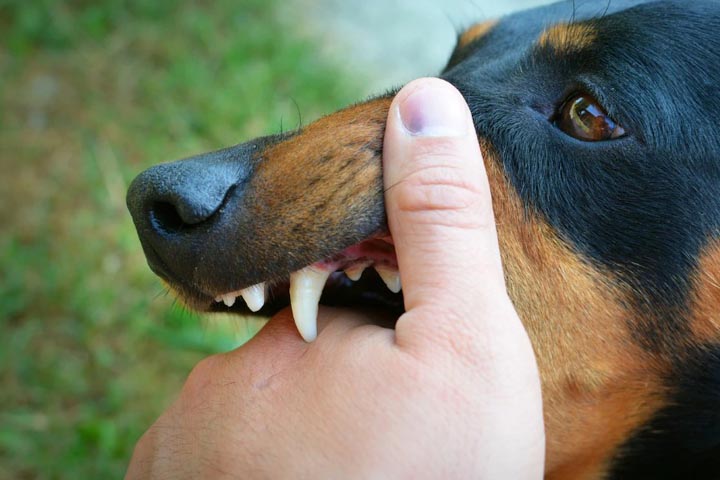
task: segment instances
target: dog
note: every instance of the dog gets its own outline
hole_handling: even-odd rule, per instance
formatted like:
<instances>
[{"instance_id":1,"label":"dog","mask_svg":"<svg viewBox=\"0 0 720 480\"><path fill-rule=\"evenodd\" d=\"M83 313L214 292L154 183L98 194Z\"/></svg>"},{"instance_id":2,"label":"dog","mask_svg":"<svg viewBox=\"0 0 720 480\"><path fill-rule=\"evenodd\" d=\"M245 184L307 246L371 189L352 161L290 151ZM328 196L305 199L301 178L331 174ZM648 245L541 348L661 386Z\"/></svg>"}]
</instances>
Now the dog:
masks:
<instances>
[{"instance_id":1,"label":"dog","mask_svg":"<svg viewBox=\"0 0 720 480\"><path fill-rule=\"evenodd\" d=\"M508 291L532 340L542 377L547 444L546 477L550 479L720 479L720 137L717 118L720 111L720 2L709 0L614 0L606 2L562 2L475 25L463 32L441 77L456 86L469 103L489 176ZM291 303L299 332L312 341L317 304L379 307L398 314L404 310L400 280L385 217L381 163L384 127L393 92L331 114L296 132L265 137L219 151L153 167L137 177L129 189L128 204L150 267L191 307L201 311L225 311L269 316Z\"/></svg>"}]
</instances>

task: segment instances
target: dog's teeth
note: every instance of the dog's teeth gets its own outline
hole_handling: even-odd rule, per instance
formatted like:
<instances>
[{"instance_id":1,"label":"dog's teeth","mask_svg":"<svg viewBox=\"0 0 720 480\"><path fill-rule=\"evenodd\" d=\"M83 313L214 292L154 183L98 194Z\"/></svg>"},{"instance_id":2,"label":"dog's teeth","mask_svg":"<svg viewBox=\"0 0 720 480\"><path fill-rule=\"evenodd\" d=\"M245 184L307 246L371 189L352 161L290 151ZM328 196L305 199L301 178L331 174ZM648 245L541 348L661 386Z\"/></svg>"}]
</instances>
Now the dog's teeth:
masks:
<instances>
[{"instance_id":1,"label":"dog's teeth","mask_svg":"<svg viewBox=\"0 0 720 480\"><path fill-rule=\"evenodd\" d=\"M331 272L316 270L309 267L290 274L290 294L291 306L295 322L299 332L303 339L307 342L313 341L317 336L317 323L318 305L322 292L324 286Z\"/></svg>"},{"instance_id":2,"label":"dog's teeth","mask_svg":"<svg viewBox=\"0 0 720 480\"><path fill-rule=\"evenodd\" d=\"M240 292L248 307L251 311L256 312L260 310L263 306L265 302L265 283L263 282L244 289Z\"/></svg>"},{"instance_id":3,"label":"dog's teeth","mask_svg":"<svg viewBox=\"0 0 720 480\"><path fill-rule=\"evenodd\" d=\"M232 293L221 295L223 303L228 307L232 307L233 306L235 302L236 296L234 293Z\"/></svg>"},{"instance_id":4,"label":"dog's teeth","mask_svg":"<svg viewBox=\"0 0 720 480\"><path fill-rule=\"evenodd\" d=\"M362 274L369 264L365 263L366 264L360 264L354 265L345 269L344 271L348 278L353 281L357 281L361 278Z\"/></svg>"},{"instance_id":5,"label":"dog's teeth","mask_svg":"<svg viewBox=\"0 0 720 480\"><path fill-rule=\"evenodd\" d=\"M402 290L400 275L398 270L387 267L381 266L375 266L375 269L390 291L394 293L398 293Z\"/></svg>"}]
</instances>

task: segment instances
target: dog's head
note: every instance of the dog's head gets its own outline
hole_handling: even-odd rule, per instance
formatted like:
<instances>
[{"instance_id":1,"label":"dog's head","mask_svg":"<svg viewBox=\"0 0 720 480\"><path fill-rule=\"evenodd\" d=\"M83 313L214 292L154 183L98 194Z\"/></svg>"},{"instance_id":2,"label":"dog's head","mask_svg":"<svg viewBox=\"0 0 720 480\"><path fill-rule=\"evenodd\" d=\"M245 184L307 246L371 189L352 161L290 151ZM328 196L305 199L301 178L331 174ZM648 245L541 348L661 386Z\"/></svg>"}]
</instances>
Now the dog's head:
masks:
<instances>
[{"instance_id":1,"label":"dog's head","mask_svg":"<svg viewBox=\"0 0 720 480\"><path fill-rule=\"evenodd\" d=\"M548 445L546 470L551 478L659 478L720 477L720 140L717 123L720 106L720 4L712 0L690 2L617 0L609 2L564 2L470 27L462 36L442 77L454 84L469 102L488 169L509 292L531 336L542 375ZM127 199L150 265L190 306L199 310L251 313L244 301L233 301L243 288L253 309L269 316L289 303L289 278L294 274L313 282L305 267L332 271L320 302L335 305L372 305L401 312L402 296L397 291L396 263L384 216L381 163L384 124L392 96L386 95L345 109L296 132L259 139L228 149L150 168L133 182ZM348 279L372 263L382 275L368 269L357 282Z\"/></svg>"}]
</instances>

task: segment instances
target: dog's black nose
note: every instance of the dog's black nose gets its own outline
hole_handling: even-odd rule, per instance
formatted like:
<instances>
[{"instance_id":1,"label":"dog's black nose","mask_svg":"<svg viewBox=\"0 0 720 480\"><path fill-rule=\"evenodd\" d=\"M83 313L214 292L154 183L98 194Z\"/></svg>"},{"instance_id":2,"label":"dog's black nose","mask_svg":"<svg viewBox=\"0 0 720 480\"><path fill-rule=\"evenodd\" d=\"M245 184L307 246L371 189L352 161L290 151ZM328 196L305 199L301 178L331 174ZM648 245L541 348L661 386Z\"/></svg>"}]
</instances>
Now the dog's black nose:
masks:
<instances>
[{"instance_id":1,"label":"dog's black nose","mask_svg":"<svg viewBox=\"0 0 720 480\"><path fill-rule=\"evenodd\" d=\"M208 154L172 163L157 165L140 174L131 184L127 198L128 207L138 227L152 228L154 234L162 236L166 235L179 234L211 218L221 207L230 190L243 180L242 168L212 154Z\"/></svg>"},{"instance_id":2,"label":"dog's black nose","mask_svg":"<svg viewBox=\"0 0 720 480\"><path fill-rule=\"evenodd\" d=\"M223 204L229 193L234 187L242 183L247 176L248 164L235 148L155 166L143 172L132 183L127 194L127 204L141 236L148 234L162 236L182 234L213 217Z\"/></svg>"},{"instance_id":3,"label":"dog's black nose","mask_svg":"<svg viewBox=\"0 0 720 480\"><path fill-rule=\"evenodd\" d=\"M127 194L127 204L131 214L150 265L158 274L167 278L171 272L164 271L171 265L175 275L188 273L176 271L183 268L183 261L195 255L195 250L205 242L216 225L227 221L224 207L234 198L242 196L242 190L252 170L254 154L260 149L257 143L250 143L170 163L155 166L143 172L132 183Z\"/></svg>"}]
</instances>

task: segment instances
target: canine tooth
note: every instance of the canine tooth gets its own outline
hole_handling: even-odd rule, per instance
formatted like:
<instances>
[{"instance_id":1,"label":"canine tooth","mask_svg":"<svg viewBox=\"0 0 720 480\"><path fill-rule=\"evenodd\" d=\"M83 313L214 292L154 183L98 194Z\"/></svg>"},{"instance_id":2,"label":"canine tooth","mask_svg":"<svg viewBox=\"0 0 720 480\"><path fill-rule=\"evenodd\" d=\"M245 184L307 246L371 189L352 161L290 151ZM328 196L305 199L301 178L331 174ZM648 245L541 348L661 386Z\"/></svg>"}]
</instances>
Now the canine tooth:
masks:
<instances>
[{"instance_id":1,"label":"canine tooth","mask_svg":"<svg viewBox=\"0 0 720 480\"><path fill-rule=\"evenodd\" d=\"M365 263L366 264L360 264L354 265L345 269L344 271L348 278L353 281L357 281L361 278L362 274L369 264Z\"/></svg>"},{"instance_id":2,"label":"canine tooth","mask_svg":"<svg viewBox=\"0 0 720 480\"><path fill-rule=\"evenodd\" d=\"M400 275L398 270L387 267L379 266L375 266L375 269L390 291L394 293L399 293L402 288L401 282Z\"/></svg>"},{"instance_id":3,"label":"canine tooth","mask_svg":"<svg viewBox=\"0 0 720 480\"><path fill-rule=\"evenodd\" d=\"M313 341L317 336L317 323L318 305L322 292L324 286L331 272L316 270L309 267L290 274L290 292L291 306L295 323L302 338L307 342Z\"/></svg>"},{"instance_id":4,"label":"canine tooth","mask_svg":"<svg viewBox=\"0 0 720 480\"><path fill-rule=\"evenodd\" d=\"M251 311L256 312L260 310L263 306L265 302L265 283L263 282L244 289L240 293Z\"/></svg>"},{"instance_id":5,"label":"canine tooth","mask_svg":"<svg viewBox=\"0 0 720 480\"><path fill-rule=\"evenodd\" d=\"M232 293L221 295L223 303L228 307L232 307L235 303L236 295Z\"/></svg>"}]
</instances>

